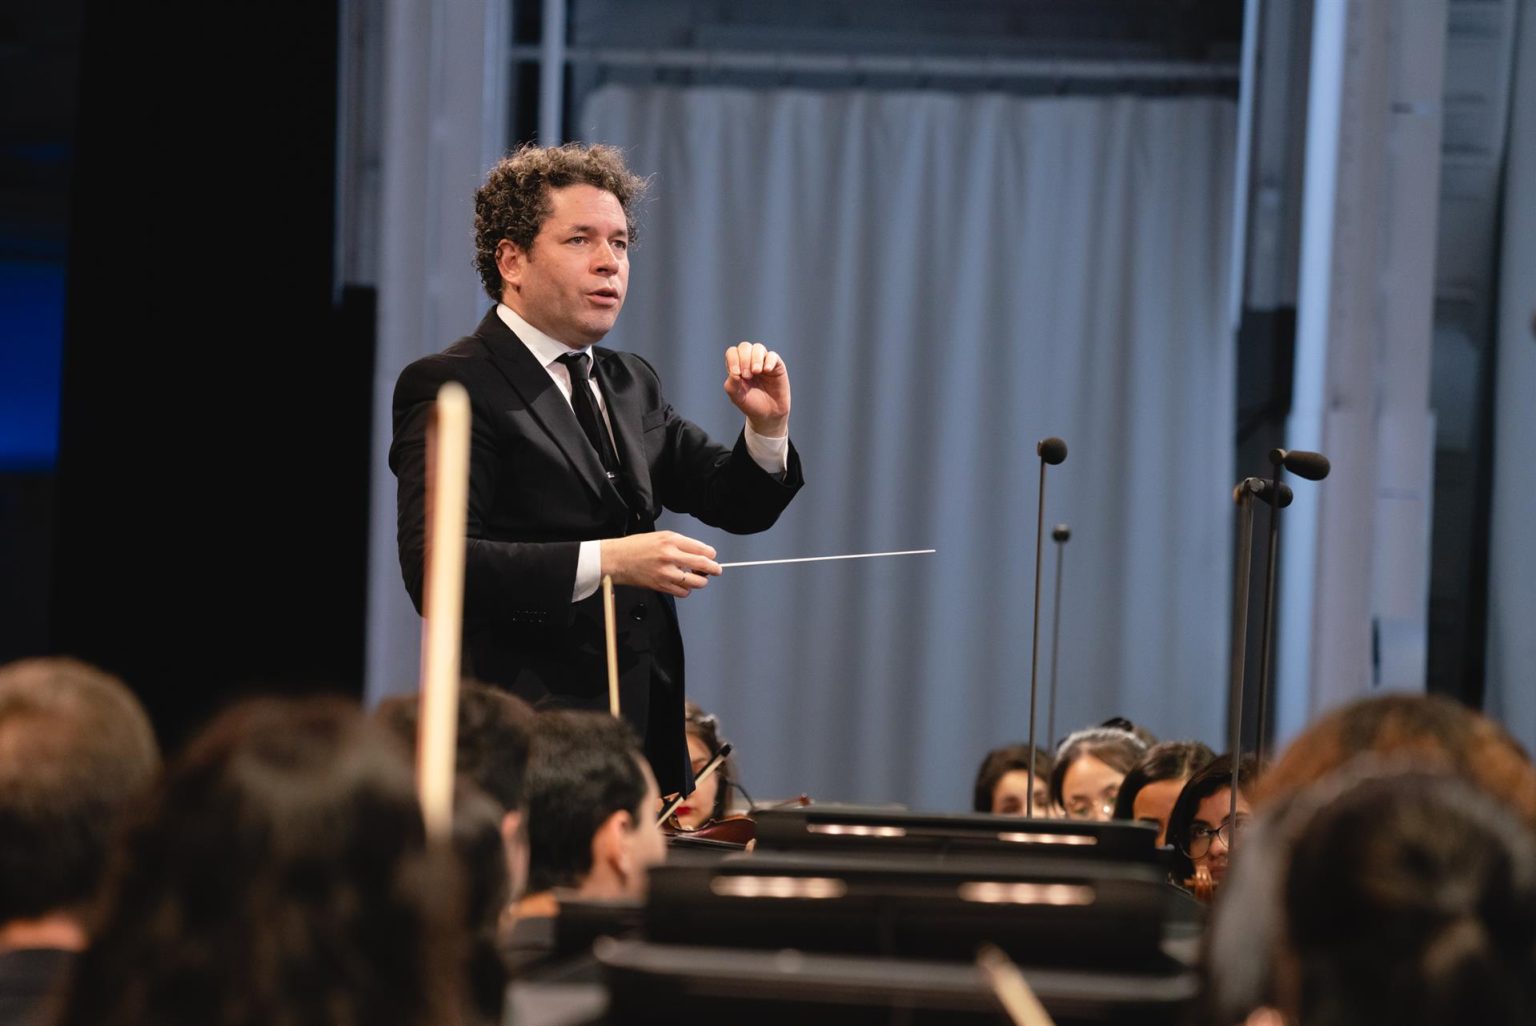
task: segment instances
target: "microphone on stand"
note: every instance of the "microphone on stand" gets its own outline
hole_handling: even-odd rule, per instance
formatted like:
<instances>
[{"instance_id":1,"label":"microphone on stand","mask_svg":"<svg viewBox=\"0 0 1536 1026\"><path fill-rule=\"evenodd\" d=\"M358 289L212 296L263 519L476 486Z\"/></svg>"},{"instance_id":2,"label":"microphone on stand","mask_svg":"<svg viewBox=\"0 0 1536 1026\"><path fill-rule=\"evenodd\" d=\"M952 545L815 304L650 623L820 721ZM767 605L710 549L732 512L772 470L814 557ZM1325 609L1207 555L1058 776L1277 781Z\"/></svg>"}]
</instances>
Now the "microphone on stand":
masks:
<instances>
[{"instance_id":1,"label":"microphone on stand","mask_svg":"<svg viewBox=\"0 0 1536 1026\"><path fill-rule=\"evenodd\" d=\"M1279 510L1291 504L1290 489L1279 480L1282 468L1304 479L1318 481L1325 479L1331 470L1331 463L1322 453L1308 451L1287 451L1279 448L1270 450L1269 457L1274 474L1265 487L1280 495L1281 501L1278 506L1271 503L1261 639L1260 675L1257 699L1256 750L1258 760L1262 763L1266 754L1266 733L1272 660L1274 625L1273 612L1276 588L1279 529Z\"/></svg>"},{"instance_id":2,"label":"microphone on stand","mask_svg":"<svg viewBox=\"0 0 1536 1026\"><path fill-rule=\"evenodd\" d=\"M1042 440L1037 445L1037 454L1040 459L1040 467L1037 521L1037 538L1034 585L1034 596L1029 728L1030 757L1027 778L1026 817L1033 817L1035 770L1037 689L1038 669L1038 645L1043 546L1046 465L1060 465L1067 458L1067 445L1061 438L1052 436Z\"/></svg>"},{"instance_id":3,"label":"microphone on stand","mask_svg":"<svg viewBox=\"0 0 1536 1026\"><path fill-rule=\"evenodd\" d=\"M1058 657L1059 647L1059 627L1061 619L1061 600L1065 546L1072 536L1069 524L1061 523L1053 527L1052 538L1057 544L1056 572L1052 627L1053 633L1048 702L1047 745L1053 744L1055 736Z\"/></svg>"},{"instance_id":4,"label":"microphone on stand","mask_svg":"<svg viewBox=\"0 0 1536 1026\"><path fill-rule=\"evenodd\" d=\"M1277 468L1281 467L1304 479L1316 481L1325 479L1331 471L1331 463L1327 457L1320 453L1308 451L1288 451L1281 449L1272 449L1269 454L1270 463Z\"/></svg>"},{"instance_id":5,"label":"microphone on stand","mask_svg":"<svg viewBox=\"0 0 1536 1026\"><path fill-rule=\"evenodd\" d=\"M1256 498L1271 506L1276 506L1274 495L1278 494L1279 498L1278 504L1279 508L1285 508L1292 504L1294 497L1294 492L1290 487L1282 483L1278 484L1278 490L1272 482L1259 479L1259 489L1253 494Z\"/></svg>"}]
</instances>

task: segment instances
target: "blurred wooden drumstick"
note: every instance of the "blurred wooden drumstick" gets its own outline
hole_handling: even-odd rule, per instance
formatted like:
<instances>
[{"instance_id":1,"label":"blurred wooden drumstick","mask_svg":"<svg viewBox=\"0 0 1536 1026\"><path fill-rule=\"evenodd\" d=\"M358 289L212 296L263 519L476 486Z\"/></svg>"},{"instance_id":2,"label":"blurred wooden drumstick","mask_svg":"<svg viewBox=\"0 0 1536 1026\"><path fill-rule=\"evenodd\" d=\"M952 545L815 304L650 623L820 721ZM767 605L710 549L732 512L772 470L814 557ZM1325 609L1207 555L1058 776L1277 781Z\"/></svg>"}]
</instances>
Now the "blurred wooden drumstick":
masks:
<instances>
[{"instance_id":1,"label":"blurred wooden drumstick","mask_svg":"<svg viewBox=\"0 0 1536 1026\"><path fill-rule=\"evenodd\" d=\"M1040 1002L1025 978L1011 959L996 946L985 945L978 951L976 963L991 984L994 993L1016 1026L1055 1026L1054 1021Z\"/></svg>"},{"instance_id":2,"label":"blurred wooden drumstick","mask_svg":"<svg viewBox=\"0 0 1536 1026\"><path fill-rule=\"evenodd\" d=\"M419 797L428 837L444 842L451 836L458 702L471 413L467 391L454 381L441 387L427 434L427 467L425 573L417 779Z\"/></svg>"},{"instance_id":3,"label":"blurred wooden drumstick","mask_svg":"<svg viewBox=\"0 0 1536 1026\"><path fill-rule=\"evenodd\" d=\"M616 719L621 716L616 640L616 619L612 575L603 575L602 583L608 688L610 712Z\"/></svg>"}]
</instances>

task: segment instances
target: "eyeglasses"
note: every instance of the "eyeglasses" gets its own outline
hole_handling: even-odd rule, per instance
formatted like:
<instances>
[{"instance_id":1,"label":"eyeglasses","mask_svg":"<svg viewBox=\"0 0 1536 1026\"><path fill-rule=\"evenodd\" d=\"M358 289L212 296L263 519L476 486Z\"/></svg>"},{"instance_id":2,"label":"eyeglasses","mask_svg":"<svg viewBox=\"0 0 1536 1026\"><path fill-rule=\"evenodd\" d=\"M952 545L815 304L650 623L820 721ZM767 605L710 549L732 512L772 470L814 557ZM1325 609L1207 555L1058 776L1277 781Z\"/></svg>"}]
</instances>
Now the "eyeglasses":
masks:
<instances>
[{"instance_id":1,"label":"eyeglasses","mask_svg":"<svg viewBox=\"0 0 1536 1026\"><path fill-rule=\"evenodd\" d=\"M1224 821L1218 828L1213 829L1203 824L1196 824L1191 828L1188 842L1183 852L1192 859L1204 857L1209 851L1215 838L1219 837L1225 846L1230 849L1234 832L1240 834L1246 831L1250 821L1249 817L1240 816L1235 820Z\"/></svg>"}]
</instances>

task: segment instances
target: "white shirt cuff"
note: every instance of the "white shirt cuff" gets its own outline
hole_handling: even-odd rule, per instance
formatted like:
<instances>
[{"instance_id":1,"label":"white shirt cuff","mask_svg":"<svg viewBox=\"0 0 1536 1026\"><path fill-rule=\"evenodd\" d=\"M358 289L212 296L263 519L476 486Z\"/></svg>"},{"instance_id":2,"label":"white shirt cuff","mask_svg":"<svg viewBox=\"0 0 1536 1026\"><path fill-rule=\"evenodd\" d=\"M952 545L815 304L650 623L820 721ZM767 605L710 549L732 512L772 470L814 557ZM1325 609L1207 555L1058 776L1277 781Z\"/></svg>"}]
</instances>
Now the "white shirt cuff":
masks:
<instances>
[{"instance_id":1,"label":"white shirt cuff","mask_svg":"<svg viewBox=\"0 0 1536 1026\"><path fill-rule=\"evenodd\" d=\"M787 473L787 462L789 443L788 433L778 437L769 437L758 435L748 422L743 430L746 449L755 463L767 473L779 477Z\"/></svg>"},{"instance_id":2,"label":"white shirt cuff","mask_svg":"<svg viewBox=\"0 0 1536 1026\"><path fill-rule=\"evenodd\" d=\"M601 583L601 540L589 540L580 543L572 602L578 602L595 593Z\"/></svg>"}]
</instances>

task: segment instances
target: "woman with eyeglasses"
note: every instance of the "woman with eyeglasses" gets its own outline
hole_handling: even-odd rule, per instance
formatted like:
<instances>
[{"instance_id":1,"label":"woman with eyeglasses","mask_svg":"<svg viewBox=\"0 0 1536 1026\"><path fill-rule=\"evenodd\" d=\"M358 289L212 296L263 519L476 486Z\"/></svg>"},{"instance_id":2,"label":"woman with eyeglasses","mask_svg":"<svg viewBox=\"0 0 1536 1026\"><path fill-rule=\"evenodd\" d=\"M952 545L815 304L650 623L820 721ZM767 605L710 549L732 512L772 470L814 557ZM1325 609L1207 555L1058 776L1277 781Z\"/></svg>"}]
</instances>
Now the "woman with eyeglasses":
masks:
<instances>
[{"instance_id":1,"label":"woman with eyeglasses","mask_svg":"<svg viewBox=\"0 0 1536 1026\"><path fill-rule=\"evenodd\" d=\"M1232 811L1233 760L1230 754L1223 754L1212 761L1190 779L1179 796L1170 814L1167 829L1167 842L1174 849L1171 875L1174 883L1190 887L1201 900L1210 901L1226 874L1231 854L1251 816L1249 797L1259 775L1260 767L1253 755L1243 755L1238 763L1239 778L1235 818Z\"/></svg>"},{"instance_id":2,"label":"woman with eyeglasses","mask_svg":"<svg viewBox=\"0 0 1536 1026\"><path fill-rule=\"evenodd\" d=\"M1075 732L1067 737L1058 748L1050 778L1050 796L1052 803L1070 819L1107 822L1112 817L1122 780L1146 753L1147 745L1132 732L1116 727L1096 727Z\"/></svg>"}]
</instances>

